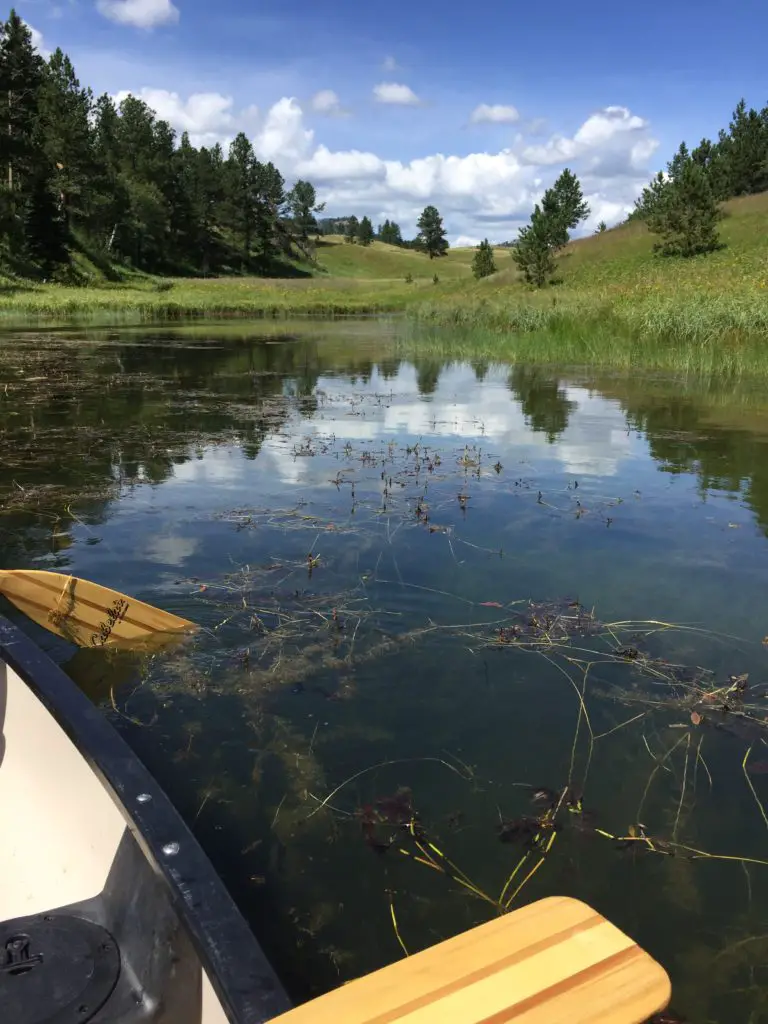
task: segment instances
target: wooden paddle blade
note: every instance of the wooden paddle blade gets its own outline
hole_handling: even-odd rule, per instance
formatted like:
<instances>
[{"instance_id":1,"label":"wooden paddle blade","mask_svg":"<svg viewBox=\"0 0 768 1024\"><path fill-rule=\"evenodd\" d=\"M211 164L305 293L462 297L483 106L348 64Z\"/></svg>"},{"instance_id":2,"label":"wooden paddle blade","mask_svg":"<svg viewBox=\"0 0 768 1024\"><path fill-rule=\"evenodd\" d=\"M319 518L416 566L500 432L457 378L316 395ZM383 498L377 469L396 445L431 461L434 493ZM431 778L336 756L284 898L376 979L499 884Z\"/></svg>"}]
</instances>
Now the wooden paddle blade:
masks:
<instances>
[{"instance_id":1,"label":"wooden paddle blade","mask_svg":"<svg viewBox=\"0 0 768 1024\"><path fill-rule=\"evenodd\" d=\"M196 630L196 624L116 591L80 578L48 571L34 570L0 570L0 593L40 626L82 647L97 647L107 645L130 646L150 642L152 646Z\"/></svg>"},{"instance_id":2,"label":"wooden paddle blade","mask_svg":"<svg viewBox=\"0 0 768 1024\"><path fill-rule=\"evenodd\" d=\"M480 925L304 1003L271 1020L273 1024L473 1024L509 1022L529 1024L640 1024L669 1004L671 984L665 970L626 935L584 903L564 897L549 897Z\"/></svg>"}]
</instances>

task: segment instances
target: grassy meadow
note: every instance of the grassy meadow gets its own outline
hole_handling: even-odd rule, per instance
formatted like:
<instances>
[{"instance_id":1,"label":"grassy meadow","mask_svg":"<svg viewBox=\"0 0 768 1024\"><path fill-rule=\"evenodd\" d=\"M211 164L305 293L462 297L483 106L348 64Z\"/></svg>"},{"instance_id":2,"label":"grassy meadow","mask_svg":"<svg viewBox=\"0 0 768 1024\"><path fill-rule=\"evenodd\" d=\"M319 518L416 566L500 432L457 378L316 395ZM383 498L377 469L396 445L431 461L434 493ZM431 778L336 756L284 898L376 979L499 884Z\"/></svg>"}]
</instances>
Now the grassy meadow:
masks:
<instances>
[{"instance_id":1,"label":"grassy meadow","mask_svg":"<svg viewBox=\"0 0 768 1024\"><path fill-rule=\"evenodd\" d=\"M341 237L331 236L322 239L317 248L317 266L298 265L307 275L281 278L244 277L158 278L132 273L121 282L102 282L86 287L38 284L0 280L0 317L6 320L33 319L57 320L75 318L133 321L225 316L281 317L298 315L337 316L401 311L439 291L446 295L458 279L472 280L470 267L474 250L455 250L442 260L431 260L425 254L377 242L368 248L347 244ZM441 278L437 285L433 280L435 273ZM404 281L409 273L413 282Z\"/></svg>"},{"instance_id":2,"label":"grassy meadow","mask_svg":"<svg viewBox=\"0 0 768 1024\"><path fill-rule=\"evenodd\" d=\"M317 246L317 266L299 267L307 276L276 279L240 277L159 279L137 275L84 288L0 281L0 317L6 321L75 320L126 322L202 317L259 316L280 318L299 315L334 316L403 312L421 328L451 326L457 331L418 331L419 345L502 358L516 357L623 366L636 364L668 366L673 353L679 366L728 370L761 366L768 327L768 192L728 201L720 230L724 247L715 253L686 260L656 257L652 252L653 239L641 223L632 223L571 243L558 258L558 284L536 291L523 283L508 249L496 249L497 274L477 282L471 275L472 249L453 249L442 259L376 242L366 249L329 235Z\"/></svg>"}]
</instances>

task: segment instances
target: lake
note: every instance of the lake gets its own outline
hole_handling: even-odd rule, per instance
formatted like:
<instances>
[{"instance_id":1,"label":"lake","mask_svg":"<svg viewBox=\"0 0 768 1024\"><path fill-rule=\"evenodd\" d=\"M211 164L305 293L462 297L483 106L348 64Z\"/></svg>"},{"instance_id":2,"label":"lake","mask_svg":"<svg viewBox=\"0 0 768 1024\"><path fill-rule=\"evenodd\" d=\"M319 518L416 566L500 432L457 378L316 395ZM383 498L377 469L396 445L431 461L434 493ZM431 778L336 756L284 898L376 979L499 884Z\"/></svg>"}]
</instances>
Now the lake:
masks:
<instances>
[{"instance_id":1,"label":"lake","mask_svg":"<svg viewBox=\"0 0 768 1024\"><path fill-rule=\"evenodd\" d=\"M296 323L6 333L0 352L0 566L63 570L119 589L201 623L203 631L179 649L147 655L73 649L4 608L55 658L112 720L164 786L214 861L295 998L306 998L515 907L551 893L583 898L628 932L667 967L677 1012L696 1022L768 1021L768 939L763 922L768 888L768 590L768 400L764 383L424 359L413 333L403 342L397 322Z\"/></svg>"}]
</instances>

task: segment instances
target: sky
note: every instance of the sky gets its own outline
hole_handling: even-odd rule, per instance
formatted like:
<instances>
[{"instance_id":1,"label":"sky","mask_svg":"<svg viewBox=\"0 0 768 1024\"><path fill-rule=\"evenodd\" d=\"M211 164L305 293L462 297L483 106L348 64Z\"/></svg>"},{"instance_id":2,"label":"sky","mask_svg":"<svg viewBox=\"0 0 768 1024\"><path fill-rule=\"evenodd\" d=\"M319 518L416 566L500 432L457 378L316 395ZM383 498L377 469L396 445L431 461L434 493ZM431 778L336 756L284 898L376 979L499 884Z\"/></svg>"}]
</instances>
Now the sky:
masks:
<instances>
[{"instance_id":1,"label":"sky","mask_svg":"<svg viewBox=\"0 0 768 1024\"><path fill-rule=\"evenodd\" d=\"M761 0L669 0L664 4L621 4L613 0L551 0L545 5L488 0L477 9L460 0L391 0L385 5L309 0L220 0L213 6L203 0L17 0L17 9L43 53L61 47L72 59L82 83L119 98L130 92L142 98L179 131L187 130L196 145L227 144L239 130L248 134L260 159L274 161L289 183L301 176L313 182L328 215L369 215L375 225L390 217L409 238L425 204L438 207L452 245L513 239L544 191L566 165L578 175L592 211L581 233L623 220L650 177L665 165L684 138L691 145L725 127L739 98L760 109L768 102L768 66L764 57L768 28L768 4Z\"/></svg>"}]
</instances>

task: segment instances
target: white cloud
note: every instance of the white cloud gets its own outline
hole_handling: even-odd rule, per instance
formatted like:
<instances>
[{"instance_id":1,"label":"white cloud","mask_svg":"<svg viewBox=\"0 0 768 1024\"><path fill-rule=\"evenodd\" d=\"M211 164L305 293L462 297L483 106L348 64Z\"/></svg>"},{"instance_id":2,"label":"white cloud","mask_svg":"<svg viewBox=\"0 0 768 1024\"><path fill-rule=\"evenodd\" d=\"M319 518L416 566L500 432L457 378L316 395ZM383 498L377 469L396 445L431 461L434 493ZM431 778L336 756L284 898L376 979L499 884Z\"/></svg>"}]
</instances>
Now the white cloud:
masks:
<instances>
[{"instance_id":1,"label":"white cloud","mask_svg":"<svg viewBox=\"0 0 768 1024\"><path fill-rule=\"evenodd\" d=\"M632 148L630 152L630 159L634 167L639 169L646 167L651 157L659 145L659 140L648 137L637 142Z\"/></svg>"},{"instance_id":2,"label":"white cloud","mask_svg":"<svg viewBox=\"0 0 768 1024\"><path fill-rule=\"evenodd\" d=\"M119 24L148 29L162 24L178 22L179 18L179 10L171 0L97 0L97 10L105 17Z\"/></svg>"},{"instance_id":3,"label":"white cloud","mask_svg":"<svg viewBox=\"0 0 768 1024\"><path fill-rule=\"evenodd\" d=\"M231 97L216 93L197 93L184 98L173 92L146 88L137 93L178 130L188 130L196 145L221 141L225 147L239 129L247 132L260 159L274 161L289 183L299 176L313 181L330 214L367 214L376 223L388 218L398 221L405 236L413 235L417 218L426 204L436 204L442 215L452 244L474 245L487 236L492 243L513 239L562 166L569 164L576 170L592 212L583 229L589 234L601 219L612 226L633 209L634 201L652 174L647 164L658 145L645 121L624 108L610 107L589 116L571 137L555 136L535 146L529 136L498 152L478 152L459 155L433 153L406 160L389 160L367 149L333 150L317 139L314 131L306 127L303 109L295 98L283 97L260 118L254 108L236 112Z\"/></svg>"},{"instance_id":4,"label":"white cloud","mask_svg":"<svg viewBox=\"0 0 768 1024\"><path fill-rule=\"evenodd\" d=\"M284 97L272 106L253 140L254 148L258 157L265 161L273 161L279 169L292 168L307 155L313 144L314 132L303 127L303 112L297 101L293 98Z\"/></svg>"},{"instance_id":5,"label":"white cloud","mask_svg":"<svg viewBox=\"0 0 768 1024\"><path fill-rule=\"evenodd\" d=\"M298 175L314 181L321 181L326 184L335 181L374 180L382 180L386 178L386 163L379 157L372 153L355 150L333 152L323 145L319 145L309 158L302 161L295 170Z\"/></svg>"},{"instance_id":6,"label":"white cloud","mask_svg":"<svg viewBox=\"0 0 768 1024\"><path fill-rule=\"evenodd\" d=\"M482 239L474 236L463 235L459 235L453 243L456 248L475 247L479 246Z\"/></svg>"},{"instance_id":7,"label":"white cloud","mask_svg":"<svg viewBox=\"0 0 768 1024\"><path fill-rule=\"evenodd\" d=\"M576 143L588 146L598 145L607 142L618 134L639 131L648 127L648 122L630 112L627 108L619 106L608 106L590 116L578 130L573 138Z\"/></svg>"},{"instance_id":8,"label":"white cloud","mask_svg":"<svg viewBox=\"0 0 768 1024\"><path fill-rule=\"evenodd\" d=\"M573 159L579 151L575 141L559 136L553 136L545 143L524 147L521 153L522 162L534 165L547 165L563 163Z\"/></svg>"},{"instance_id":9,"label":"white cloud","mask_svg":"<svg viewBox=\"0 0 768 1024\"><path fill-rule=\"evenodd\" d=\"M377 102L385 104L408 106L412 106L419 105L421 101L408 85L393 83L380 83L374 87L373 92Z\"/></svg>"},{"instance_id":10,"label":"white cloud","mask_svg":"<svg viewBox=\"0 0 768 1024\"><path fill-rule=\"evenodd\" d=\"M184 101L177 92L145 87L132 94L147 103L162 119L167 121L179 132L189 131L191 142L197 146L210 146L236 133L250 117L252 121L258 112L254 108L250 108L240 114L236 120L233 110L233 98L217 93L202 93L192 94ZM120 91L114 98L117 105L131 93L127 91Z\"/></svg>"},{"instance_id":11,"label":"white cloud","mask_svg":"<svg viewBox=\"0 0 768 1024\"><path fill-rule=\"evenodd\" d=\"M594 233L601 221L605 222L607 227L612 227L623 221L634 206L633 200L624 202L619 199L609 199L599 193L595 193L584 196L590 207L590 214L583 224L584 233L588 235Z\"/></svg>"},{"instance_id":12,"label":"white cloud","mask_svg":"<svg viewBox=\"0 0 768 1024\"><path fill-rule=\"evenodd\" d=\"M479 104L472 113L470 119L470 123L513 123L519 120L519 113L514 106L497 104L493 105L485 104Z\"/></svg>"},{"instance_id":13,"label":"white cloud","mask_svg":"<svg viewBox=\"0 0 768 1024\"><path fill-rule=\"evenodd\" d=\"M521 149L521 158L524 163L547 166L582 160L586 171L594 176L612 177L644 170L659 142L648 135L649 123L644 119L631 113L625 106L607 106L589 116L571 138L555 134L544 143L526 146Z\"/></svg>"},{"instance_id":14,"label":"white cloud","mask_svg":"<svg viewBox=\"0 0 768 1024\"><path fill-rule=\"evenodd\" d=\"M338 116L345 113L341 105L338 95L332 89L325 89L319 91L312 97L310 105L312 110L317 113L329 116Z\"/></svg>"},{"instance_id":15,"label":"white cloud","mask_svg":"<svg viewBox=\"0 0 768 1024\"><path fill-rule=\"evenodd\" d=\"M33 26L26 22L22 22L25 24L31 35L31 42L33 47L44 59L48 59L52 52L45 47L43 34Z\"/></svg>"}]
</instances>

